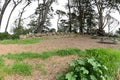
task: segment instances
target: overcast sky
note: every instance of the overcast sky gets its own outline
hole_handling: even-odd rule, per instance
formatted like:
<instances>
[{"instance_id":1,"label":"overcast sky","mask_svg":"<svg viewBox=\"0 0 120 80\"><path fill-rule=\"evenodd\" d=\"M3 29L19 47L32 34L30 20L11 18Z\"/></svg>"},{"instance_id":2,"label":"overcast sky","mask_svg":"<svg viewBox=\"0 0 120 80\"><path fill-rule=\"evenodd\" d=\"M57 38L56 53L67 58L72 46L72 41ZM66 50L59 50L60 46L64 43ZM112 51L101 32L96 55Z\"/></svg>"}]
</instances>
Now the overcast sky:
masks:
<instances>
[{"instance_id":1,"label":"overcast sky","mask_svg":"<svg viewBox=\"0 0 120 80\"><path fill-rule=\"evenodd\" d=\"M24 6L19 5L15 10L13 13L9 23L11 23L9 25L9 29L7 30L11 30L10 29L13 25L16 18L18 18L18 15L21 10L21 8ZM25 18L34 13L37 6L37 2L33 2L26 10L23 16L23 18ZM58 0L58 3L53 3L52 6L53 6L55 11L58 9L61 10L66 11L65 7L64 7L67 2L67 0ZM7 6L7 10L5 11L5 15L3 17L2 23L2 27L1 32L3 32L5 28L3 28L7 25L6 24L8 17L13 5L11 3L8 8ZM57 15L54 16L54 19L51 20L52 24L52 27L56 28L57 24ZM28 21L27 19L25 24L29 22L29 19Z\"/></svg>"},{"instance_id":2,"label":"overcast sky","mask_svg":"<svg viewBox=\"0 0 120 80\"><path fill-rule=\"evenodd\" d=\"M26 10L26 11L23 16L23 18L25 18L34 13L37 6L37 2L33 2ZM65 6L67 2L67 0L58 0L58 1L57 5L56 3L53 3L52 6L53 6L55 11L58 9L61 10L66 11ZM21 8L24 6L19 5L15 10L12 15L11 19L9 23L10 23L9 25L9 29L12 25L13 27L14 21L17 17L18 19L18 15L21 10ZM13 8L10 8L14 5L10 4L6 11L2 21L2 30L1 30L3 33L4 29L4 28L6 25L7 20L6 19L8 18L9 14L8 14L11 10ZM56 14L52 20L51 19L52 25L52 27L56 28L57 26L57 20L58 18ZM116 19L120 21L120 17L118 12L114 13L112 13L112 16L116 18ZM25 24L27 24L29 21L30 20L26 20ZM119 26L120 28L120 25Z\"/></svg>"}]
</instances>

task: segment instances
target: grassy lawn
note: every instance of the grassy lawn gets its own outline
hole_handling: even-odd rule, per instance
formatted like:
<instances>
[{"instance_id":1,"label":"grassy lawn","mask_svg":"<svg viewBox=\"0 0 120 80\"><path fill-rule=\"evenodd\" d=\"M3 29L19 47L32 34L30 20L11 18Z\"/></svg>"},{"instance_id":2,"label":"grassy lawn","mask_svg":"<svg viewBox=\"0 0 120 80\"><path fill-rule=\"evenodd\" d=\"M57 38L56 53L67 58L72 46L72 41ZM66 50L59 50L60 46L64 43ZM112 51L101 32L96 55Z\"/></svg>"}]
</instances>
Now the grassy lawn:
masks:
<instances>
[{"instance_id":1,"label":"grassy lawn","mask_svg":"<svg viewBox=\"0 0 120 80\"><path fill-rule=\"evenodd\" d=\"M13 40L2 40L1 39L0 44L30 44L37 43L43 40L42 38L28 38L30 39L26 39L20 40L19 39Z\"/></svg>"},{"instance_id":2,"label":"grassy lawn","mask_svg":"<svg viewBox=\"0 0 120 80\"><path fill-rule=\"evenodd\" d=\"M5 75L13 74L17 74L27 76L32 74L30 73L34 70L38 70L41 71L43 75L47 74L45 68L44 70L44 66L41 64L36 64L36 67L34 68L32 67L34 66L23 62L23 60L28 59L40 59L44 61L46 59L50 58L52 56L62 56L60 57L64 56L73 55L78 55L78 57L83 58L88 57L86 58L93 57L97 59L97 60L101 62L106 66L107 66L108 70L108 72L107 72L110 77L111 75L111 78L113 78L115 74L115 73L120 66L120 52L119 50L105 49L88 49L84 51L81 50L77 48L66 48L68 49L54 50L50 51L46 51L42 53L39 53L25 52L13 54L1 55L0 60L0 78L3 78ZM5 61L5 58L14 60L14 63L10 64L11 65L6 65L4 59ZM0 79L1 80L3 79Z\"/></svg>"}]
</instances>

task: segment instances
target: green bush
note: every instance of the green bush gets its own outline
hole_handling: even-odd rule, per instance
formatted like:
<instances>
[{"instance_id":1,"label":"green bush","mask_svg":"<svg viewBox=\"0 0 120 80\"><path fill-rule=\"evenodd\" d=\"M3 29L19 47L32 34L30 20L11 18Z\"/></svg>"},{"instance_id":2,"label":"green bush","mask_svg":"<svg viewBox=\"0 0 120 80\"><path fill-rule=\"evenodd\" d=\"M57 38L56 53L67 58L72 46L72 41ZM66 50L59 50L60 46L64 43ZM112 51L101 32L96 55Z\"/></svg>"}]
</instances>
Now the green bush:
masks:
<instances>
[{"instance_id":1,"label":"green bush","mask_svg":"<svg viewBox=\"0 0 120 80\"><path fill-rule=\"evenodd\" d=\"M14 39L19 39L19 35L15 34L11 35L11 38L10 39L16 40Z\"/></svg>"},{"instance_id":2,"label":"green bush","mask_svg":"<svg viewBox=\"0 0 120 80\"><path fill-rule=\"evenodd\" d=\"M120 67L120 62L119 64L120 60L120 51L111 49L106 48L108 49L99 48L101 49L90 49L86 50L86 57L93 57L98 61L105 65L106 67L107 65L109 76L113 76L114 75L116 70Z\"/></svg>"},{"instance_id":3,"label":"green bush","mask_svg":"<svg viewBox=\"0 0 120 80\"><path fill-rule=\"evenodd\" d=\"M16 34L11 35L7 32L3 32L5 33L0 33L0 40L13 39L19 39L19 35L14 35Z\"/></svg>"},{"instance_id":4,"label":"green bush","mask_svg":"<svg viewBox=\"0 0 120 80\"><path fill-rule=\"evenodd\" d=\"M80 59L76 59L68 63L68 70L66 72L61 75L57 75L56 78L59 80L107 80L107 74L106 76L107 67L102 64L96 60L96 59L92 57L93 58L86 58L82 60Z\"/></svg>"},{"instance_id":5,"label":"green bush","mask_svg":"<svg viewBox=\"0 0 120 80\"><path fill-rule=\"evenodd\" d=\"M0 33L0 40L9 39L10 37L10 35L6 32L2 33Z\"/></svg>"}]
</instances>

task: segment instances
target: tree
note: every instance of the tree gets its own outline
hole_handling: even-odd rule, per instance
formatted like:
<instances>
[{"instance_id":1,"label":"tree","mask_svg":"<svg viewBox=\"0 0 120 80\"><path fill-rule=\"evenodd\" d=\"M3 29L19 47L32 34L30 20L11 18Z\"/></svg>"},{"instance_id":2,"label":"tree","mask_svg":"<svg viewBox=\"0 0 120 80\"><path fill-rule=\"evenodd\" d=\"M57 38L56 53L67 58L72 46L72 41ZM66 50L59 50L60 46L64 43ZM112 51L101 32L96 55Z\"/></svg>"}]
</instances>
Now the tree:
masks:
<instances>
[{"instance_id":1,"label":"tree","mask_svg":"<svg viewBox=\"0 0 120 80\"><path fill-rule=\"evenodd\" d=\"M88 27L87 28L87 32L91 31L89 30L91 27L97 25L94 23L97 23L96 20L98 21L98 34L100 33L101 35L104 34L105 31L104 30L105 27L107 26L105 22L104 23L105 19L105 16L103 16L103 12L105 15L106 11L107 13L106 15L111 13L112 10L115 9L113 10L118 10L120 13L119 8L119 6L120 0L72 0L73 4L72 6L74 10L74 11L76 14L77 15L80 27L79 30L82 34L86 26L90 26Z\"/></svg>"},{"instance_id":2,"label":"tree","mask_svg":"<svg viewBox=\"0 0 120 80\"><path fill-rule=\"evenodd\" d=\"M30 4L31 2L31 0L27 0L26 2L28 3L23 7L21 13L20 11L20 15L18 21L18 27L21 26L22 17L25 10Z\"/></svg>"},{"instance_id":3,"label":"tree","mask_svg":"<svg viewBox=\"0 0 120 80\"><path fill-rule=\"evenodd\" d=\"M71 19L71 9L70 0L68 0L68 4L69 14L69 32L73 31L72 30Z\"/></svg>"},{"instance_id":4,"label":"tree","mask_svg":"<svg viewBox=\"0 0 120 80\"><path fill-rule=\"evenodd\" d=\"M69 30L69 22L67 20L63 19L60 20L60 25L58 29L58 32L68 32Z\"/></svg>"},{"instance_id":5,"label":"tree","mask_svg":"<svg viewBox=\"0 0 120 80\"><path fill-rule=\"evenodd\" d=\"M75 11L73 12L76 16L76 22L78 19L79 25L79 32L82 33L84 32L86 26L89 25L90 27L94 25L91 24L94 23L95 19L94 21L95 17L94 18L95 12L94 14L95 10L94 12L93 7L90 0L72 0L72 9ZM88 30L88 27L87 28Z\"/></svg>"},{"instance_id":6,"label":"tree","mask_svg":"<svg viewBox=\"0 0 120 80\"><path fill-rule=\"evenodd\" d=\"M18 5L22 2L22 0L18 0L18 1L13 0L13 3L14 5L12 9L8 18L5 30L6 33L7 31L7 30L9 23L11 17L13 12Z\"/></svg>"},{"instance_id":7,"label":"tree","mask_svg":"<svg viewBox=\"0 0 120 80\"><path fill-rule=\"evenodd\" d=\"M1 27L2 19L5 11L7 7L11 1L12 0L5 0L2 7L1 7L0 20L0 29Z\"/></svg>"},{"instance_id":8,"label":"tree","mask_svg":"<svg viewBox=\"0 0 120 80\"><path fill-rule=\"evenodd\" d=\"M58 30L59 28L59 22L61 18L65 15L66 15L66 12L65 12L61 10L57 10L56 13L58 15L57 26Z\"/></svg>"},{"instance_id":9,"label":"tree","mask_svg":"<svg viewBox=\"0 0 120 80\"><path fill-rule=\"evenodd\" d=\"M42 32L43 28L47 18L47 16L49 12L50 8L52 4L55 0L43 0L43 2L41 3L39 3L39 0L38 1L38 6L36 10L36 14L38 15L38 22L37 27L35 32L38 33L38 32Z\"/></svg>"},{"instance_id":10,"label":"tree","mask_svg":"<svg viewBox=\"0 0 120 80\"><path fill-rule=\"evenodd\" d=\"M29 27L30 25L30 32L33 33L35 32L37 24L37 18L35 14L31 14L33 15L29 16L31 20L30 21L28 25Z\"/></svg>"},{"instance_id":11,"label":"tree","mask_svg":"<svg viewBox=\"0 0 120 80\"><path fill-rule=\"evenodd\" d=\"M95 5L97 9L98 19L98 23L99 29L98 30L99 32L103 31L106 26L106 24L104 23L104 19L103 12L104 14L107 9L108 12L109 13L105 15L111 14L110 13L112 12L110 11L114 9L119 11L119 7L120 1L118 0L92 0L93 4L94 5Z\"/></svg>"}]
</instances>

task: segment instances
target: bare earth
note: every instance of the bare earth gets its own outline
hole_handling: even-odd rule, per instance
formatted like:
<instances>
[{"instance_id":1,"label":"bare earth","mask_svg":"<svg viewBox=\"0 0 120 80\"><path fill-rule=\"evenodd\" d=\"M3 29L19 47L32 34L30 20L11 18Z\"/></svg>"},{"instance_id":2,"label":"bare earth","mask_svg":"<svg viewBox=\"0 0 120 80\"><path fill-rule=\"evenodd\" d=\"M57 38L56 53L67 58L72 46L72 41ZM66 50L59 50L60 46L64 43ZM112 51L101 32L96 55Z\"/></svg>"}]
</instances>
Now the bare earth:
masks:
<instances>
[{"instance_id":1,"label":"bare earth","mask_svg":"<svg viewBox=\"0 0 120 80\"><path fill-rule=\"evenodd\" d=\"M0 54L12 53L21 52L27 52L25 51L30 52L28 51L33 52L38 52L38 53L48 50L58 49L67 48L79 48L83 50L90 48L107 48L120 49L120 42L117 43L119 44L102 44L98 42L101 40L97 39L91 39L91 37L89 36L80 36L76 37L70 37L66 38L68 37L61 38L57 37L53 37L42 41L42 42L34 44L29 44L25 45L21 44L12 44L6 45L0 44Z\"/></svg>"},{"instance_id":2,"label":"bare earth","mask_svg":"<svg viewBox=\"0 0 120 80\"><path fill-rule=\"evenodd\" d=\"M80 35L82 36L72 37L63 37L65 38L57 37L52 37L51 39L51 37L47 39L42 41L42 42L34 44L21 45L15 44L4 45L0 44L0 54L14 53L19 52L38 52L38 53L48 50L58 49L69 48L81 48L79 49L83 50L91 48L107 48L120 49L120 42L117 43L119 44L104 44L98 43L99 41L99 39L91 39L91 37L89 36L84 36ZM60 57L56 56L54 56L46 60L40 60L36 59L30 60L24 60L24 62L28 63L34 66L34 65L38 64L42 64L45 70L46 70L46 74L44 75L43 75L40 70L39 72L38 70L33 71L31 76L22 76L15 74L17 75L9 75L5 77L5 80L55 80L55 74L61 72L66 68L66 63L72 60L78 56L73 55L75 56ZM9 60L7 60L6 63L7 65L9 62ZM10 63L12 62L11 60Z\"/></svg>"}]
</instances>

